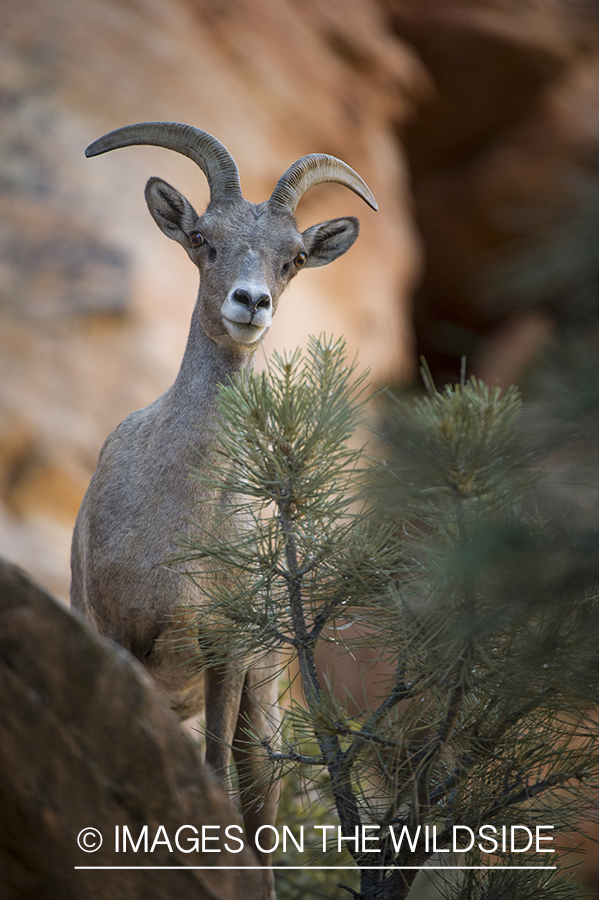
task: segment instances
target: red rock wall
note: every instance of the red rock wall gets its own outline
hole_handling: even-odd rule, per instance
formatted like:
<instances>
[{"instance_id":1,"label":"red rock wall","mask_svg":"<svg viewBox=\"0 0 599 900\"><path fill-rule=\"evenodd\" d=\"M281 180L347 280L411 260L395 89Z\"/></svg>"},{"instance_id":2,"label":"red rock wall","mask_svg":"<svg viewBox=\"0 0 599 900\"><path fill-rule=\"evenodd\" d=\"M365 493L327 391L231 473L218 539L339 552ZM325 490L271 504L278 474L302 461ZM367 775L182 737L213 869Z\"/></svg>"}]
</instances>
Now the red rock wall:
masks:
<instances>
[{"instance_id":1,"label":"red rock wall","mask_svg":"<svg viewBox=\"0 0 599 900\"><path fill-rule=\"evenodd\" d=\"M391 27L417 50L432 78L436 92L406 131L404 144L412 173L417 223L425 250L424 274L413 299L417 352L424 354L440 382L458 377L461 354L467 355L469 369L492 383L497 377L504 386L518 380L540 344L551 338L560 315L551 298L525 289L509 297L496 286L497 265L516 256L531 243L542 244L551 225L584 203L584 190L572 193L573 180L594 182L597 177L597 141L599 133L599 68L597 7L588 3L565 3L560 0L381 0Z\"/></svg>"},{"instance_id":2,"label":"red rock wall","mask_svg":"<svg viewBox=\"0 0 599 900\"><path fill-rule=\"evenodd\" d=\"M402 377L411 368L409 298L419 255L410 215L405 166L394 132L427 79L413 51L386 30L377 7L368 0L335 3L207 2L200 0L57 0L51 3L5 0L0 13L0 99L3 115L0 143L0 196L4 213L0 239L0 550L65 597L68 587L68 549L73 521L104 437L132 409L146 404L170 384L179 366L197 288L196 272L179 247L164 239L148 215L143 198L145 180L156 173L172 181L199 207L208 199L205 179L190 161L161 149L135 148L86 161L83 148L102 133L130 122L157 119L185 121L212 132L229 147L239 164L245 195L256 202L268 196L281 173L300 155L320 150L344 158L366 179L381 204L378 216L346 189L329 185L311 191L297 213L304 226L341 214L357 214L362 222L361 239L349 255L330 269L303 273L285 297L265 349L293 347L313 332L345 333L351 353L359 349L362 365L371 366L376 380Z\"/></svg>"},{"instance_id":3,"label":"red rock wall","mask_svg":"<svg viewBox=\"0 0 599 900\"><path fill-rule=\"evenodd\" d=\"M126 123L148 119L175 119L199 125L221 138L237 159L246 196L255 201L267 196L284 168L304 153L324 150L347 160L366 179L380 203L378 215L340 186L319 186L303 199L298 218L305 225L336 215L357 214L362 222L361 238L348 255L327 269L304 272L284 297L265 349L296 346L310 333L341 332L378 383L411 376L421 350L440 377L453 375L463 352L474 369L490 379L512 380L553 324L542 306L492 306L478 279L493 254L513 238L508 211L558 190L565 170L597 147L599 68L595 20L581 16L587 4L545 0L391 0L210 0L5 0L0 10L0 197L3 213L0 229L0 552L25 566L64 597L68 588L68 551L73 520L105 435L132 409L154 399L172 380L181 356L197 286L195 271L179 247L164 238L149 218L142 196L145 179L156 173L177 184L199 208L208 196L204 178L189 160L156 148L131 148L86 161L82 149L100 134Z\"/></svg>"}]
</instances>

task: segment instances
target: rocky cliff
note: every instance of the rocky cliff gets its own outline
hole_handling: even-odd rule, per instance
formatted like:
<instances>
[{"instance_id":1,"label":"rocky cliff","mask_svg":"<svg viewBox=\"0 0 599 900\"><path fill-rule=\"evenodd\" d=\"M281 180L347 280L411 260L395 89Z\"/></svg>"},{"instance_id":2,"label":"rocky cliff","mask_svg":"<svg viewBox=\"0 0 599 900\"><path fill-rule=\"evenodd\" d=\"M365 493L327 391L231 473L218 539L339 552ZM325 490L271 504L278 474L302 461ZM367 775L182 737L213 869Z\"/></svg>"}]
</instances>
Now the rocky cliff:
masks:
<instances>
[{"instance_id":1,"label":"rocky cliff","mask_svg":"<svg viewBox=\"0 0 599 900\"><path fill-rule=\"evenodd\" d=\"M179 248L165 240L150 219L142 196L146 179L156 173L175 183L200 208L207 199L206 181L191 162L166 151L138 147L93 160L83 158L84 147L104 132L131 122L156 119L190 122L216 135L236 156L246 197L255 201L268 197L281 173L299 156L316 150L340 156L360 172L381 202L377 216L345 189L327 186L309 193L298 212L304 226L335 215L356 214L362 219L362 236L350 256L332 269L306 273L286 295L265 348L296 346L310 333L343 333L377 380L402 377L411 367L408 298L418 257L409 208L406 168L393 131L425 88L428 79L414 52L386 28L382 14L369 0L333 3L211 2L196 0L61 0L51 3L7 1L0 12L0 196L4 213L0 235L0 545L5 555L25 565L64 597L68 590L68 535L103 438L130 410L148 403L171 383L181 357L197 287L196 272Z\"/></svg>"},{"instance_id":2,"label":"rocky cliff","mask_svg":"<svg viewBox=\"0 0 599 900\"><path fill-rule=\"evenodd\" d=\"M300 5L287 0L59 0L50 3L5 1L0 12L0 196L3 212L0 228L0 549L64 597L68 590L68 552L72 523L104 437L129 411L150 401L172 381L181 356L197 287L195 271L179 247L165 240L148 216L142 194L146 179L156 173L175 183L200 208L207 198L206 182L189 160L156 148L131 148L86 161L82 149L102 133L129 122L153 119L183 120L213 132L238 160L245 194L253 201L267 197L283 169L304 153L323 150L347 160L367 181L380 202L375 215L349 192L331 184L309 192L298 210L301 225L342 214L358 214L362 223L360 240L334 267L303 273L284 297L265 349L301 344L309 333L341 332L378 383L412 377L418 352L424 351L439 377L454 375L462 353L479 373L509 381L553 328L556 317L540 302L494 300L481 286L480 273L497 251L510 244L521 221L562 191L565 171L595 166L598 125L599 60L592 6L552 0L308 0Z\"/></svg>"},{"instance_id":3,"label":"rocky cliff","mask_svg":"<svg viewBox=\"0 0 599 900\"><path fill-rule=\"evenodd\" d=\"M175 900L183 895L188 900L233 900L243 895L248 900L260 900L266 895L265 882L252 850L226 839L205 846L220 848L217 856L194 849L193 832L222 838L232 824L231 837L243 834L237 815L175 716L164 708L147 673L128 653L99 638L77 617L66 610L22 572L0 559L0 690L2 694L0 760L5 777L0 788L0 894L4 900L63 900L123 898L130 900ZM170 867L169 871L144 871L148 865ZM245 867L245 871L207 868L214 866ZM88 866L107 867L104 871L89 871ZM124 840L130 834L137 849ZM146 835L150 854L143 848Z\"/></svg>"}]
</instances>

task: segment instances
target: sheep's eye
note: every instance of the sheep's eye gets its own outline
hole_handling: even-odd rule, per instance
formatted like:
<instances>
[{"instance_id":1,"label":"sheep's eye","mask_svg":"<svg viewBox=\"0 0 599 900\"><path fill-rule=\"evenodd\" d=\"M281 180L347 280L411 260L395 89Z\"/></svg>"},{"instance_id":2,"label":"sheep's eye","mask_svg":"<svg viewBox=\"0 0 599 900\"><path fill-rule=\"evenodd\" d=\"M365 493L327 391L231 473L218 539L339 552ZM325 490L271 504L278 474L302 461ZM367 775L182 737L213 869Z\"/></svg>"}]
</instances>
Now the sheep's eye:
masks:
<instances>
[{"instance_id":1,"label":"sheep's eye","mask_svg":"<svg viewBox=\"0 0 599 900\"><path fill-rule=\"evenodd\" d=\"M299 269L299 268L303 267L307 260L307 255L305 252L301 252L295 257L294 262L295 266Z\"/></svg>"},{"instance_id":2,"label":"sheep's eye","mask_svg":"<svg viewBox=\"0 0 599 900\"><path fill-rule=\"evenodd\" d=\"M198 231L193 231L189 234L189 238L192 248L198 248L202 246L205 242L203 235Z\"/></svg>"}]
</instances>

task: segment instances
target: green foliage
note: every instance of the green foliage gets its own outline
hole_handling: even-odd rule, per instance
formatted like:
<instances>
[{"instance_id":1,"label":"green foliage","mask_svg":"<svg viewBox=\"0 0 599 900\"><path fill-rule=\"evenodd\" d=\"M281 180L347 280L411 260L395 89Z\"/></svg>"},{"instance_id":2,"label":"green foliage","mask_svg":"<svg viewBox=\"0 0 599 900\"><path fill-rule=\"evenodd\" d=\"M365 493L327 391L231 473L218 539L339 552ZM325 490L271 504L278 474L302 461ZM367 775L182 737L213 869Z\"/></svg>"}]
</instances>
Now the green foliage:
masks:
<instances>
[{"instance_id":1,"label":"green foliage","mask_svg":"<svg viewBox=\"0 0 599 900\"><path fill-rule=\"evenodd\" d=\"M414 867L426 865L433 851L422 843L394 848L391 836L436 826L438 847L451 841L454 826L551 826L572 831L581 813L592 804L599 764L595 727L587 711L599 701L599 652L593 632L599 621L596 565L579 566L579 549L556 520L546 521L536 507L539 473L533 452L519 430L521 400L515 388L503 394L477 380L436 391L429 380L429 397L409 403L389 398L384 435L386 456L364 473L360 468L361 451L349 446L364 400L364 383L347 364L342 343L312 340L307 356L276 357L266 374L245 373L220 390L220 446L203 484L214 492L212 527L185 538L187 570L211 602L198 613L198 627L210 620L221 653L261 654L280 649L296 659L306 705L290 704L277 735L254 735L275 768L295 785L307 784L312 801L333 810L346 836L363 823L380 825L380 841L370 850L348 847L355 864L362 867L359 894L362 900L400 900L408 895L415 876ZM316 666L315 649L327 643L352 651L352 640L372 645L394 670L375 707L353 717ZM574 888L548 871L514 872L502 868L448 879L444 889L452 900L489 900L575 897ZM546 864L546 856L501 853L500 865ZM489 854L476 847L468 855L468 865L490 864ZM288 900L303 896L289 889Z\"/></svg>"},{"instance_id":2,"label":"green foliage","mask_svg":"<svg viewBox=\"0 0 599 900\"><path fill-rule=\"evenodd\" d=\"M402 522L401 548L405 561L402 577L392 594L396 600L385 612L399 617L393 632L404 635L406 653L418 642L441 639L435 655L435 669L440 661L440 651L477 661L466 666L471 684L483 682L486 696L505 697L508 703L523 702L540 693L556 691L571 702L595 703L599 658L595 645L587 640L588 626L597 622L596 571L589 573L589 585L574 576L580 571L574 549L559 522L545 522L537 512L533 490L540 474L517 429L521 403L515 388L502 393L474 379L464 386L456 385L410 405L391 400L386 433L389 454L382 472L377 473L380 505L385 507L388 517ZM581 654L584 658L584 675L581 679Z\"/></svg>"},{"instance_id":3,"label":"green foliage","mask_svg":"<svg viewBox=\"0 0 599 900\"><path fill-rule=\"evenodd\" d=\"M290 579L298 574L306 588L304 599L319 630L342 610L346 616L352 605L378 590L386 575L383 562L385 536L354 509L361 496L358 465L362 452L347 445L357 425L363 400L363 378L354 379L355 366L346 364L343 343L312 341L305 361L297 351L290 357L275 355L267 373L243 372L220 389L219 406L225 425L219 429L215 459L198 476L206 488L217 489L210 526L182 540L189 573L212 601L201 617L213 619L221 651L261 652L290 645L294 634L293 608L289 603ZM234 515L236 529L228 527Z\"/></svg>"},{"instance_id":4,"label":"green foliage","mask_svg":"<svg viewBox=\"0 0 599 900\"><path fill-rule=\"evenodd\" d=\"M322 852L322 839L316 840L309 831L304 852L299 852L291 841L284 853L281 847L273 855L273 865L285 866L286 870L275 870L275 885L277 896L281 900L346 900L347 894L340 885L340 881L356 890L359 888L359 873L317 868L318 866L330 864L330 860ZM312 825L322 826L331 824L330 809L330 791L327 798L327 775L319 777L316 786L313 779L306 781L296 768L289 771L282 781L278 821L287 825L296 833L303 823L308 822ZM335 858L335 864L347 866L352 864L351 855L346 851ZM299 871L296 867L303 867L305 871Z\"/></svg>"},{"instance_id":5,"label":"green foliage","mask_svg":"<svg viewBox=\"0 0 599 900\"><path fill-rule=\"evenodd\" d=\"M577 900L580 896L579 889L570 880L545 871L520 871L502 870L494 872L478 872L468 871L462 881L445 894L446 900L544 900L549 897L553 900Z\"/></svg>"}]
</instances>

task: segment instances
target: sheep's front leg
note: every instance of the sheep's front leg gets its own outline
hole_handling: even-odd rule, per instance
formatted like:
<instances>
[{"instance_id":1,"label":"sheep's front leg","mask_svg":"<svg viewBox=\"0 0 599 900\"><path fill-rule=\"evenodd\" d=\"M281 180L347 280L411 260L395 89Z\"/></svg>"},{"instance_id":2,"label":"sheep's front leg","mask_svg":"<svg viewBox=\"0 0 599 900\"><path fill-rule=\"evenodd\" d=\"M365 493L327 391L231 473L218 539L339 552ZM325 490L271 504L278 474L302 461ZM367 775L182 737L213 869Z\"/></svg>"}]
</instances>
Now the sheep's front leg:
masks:
<instances>
[{"instance_id":1,"label":"sheep's front leg","mask_svg":"<svg viewBox=\"0 0 599 900\"><path fill-rule=\"evenodd\" d=\"M245 672L225 666L218 668L208 668L205 673L205 711L206 733L206 761L226 788L230 787L228 774L230 754L238 719Z\"/></svg>"},{"instance_id":2,"label":"sheep's front leg","mask_svg":"<svg viewBox=\"0 0 599 900\"><path fill-rule=\"evenodd\" d=\"M264 735L268 737L276 731L279 723L279 714L277 702L277 680L268 680L269 671L265 668L246 672L241 699L238 722L233 741L233 752L237 770L241 804L246 833L249 843L254 847L262 865L269 866L271 862L271 853L262 852L256 845L255 836L261 825L275 825L279 796L279 786L275 781L275 771L265 749L256 744L256 736ZM273 839L272 829L267 829L260 837L259 843L266 847Z\"/></svg>"}]
</instances>

